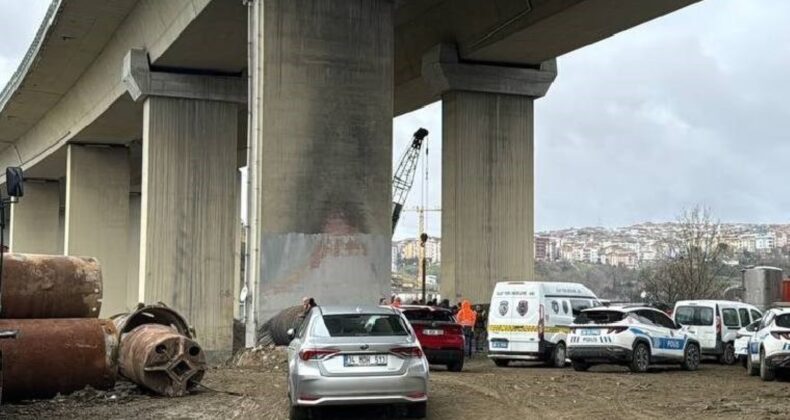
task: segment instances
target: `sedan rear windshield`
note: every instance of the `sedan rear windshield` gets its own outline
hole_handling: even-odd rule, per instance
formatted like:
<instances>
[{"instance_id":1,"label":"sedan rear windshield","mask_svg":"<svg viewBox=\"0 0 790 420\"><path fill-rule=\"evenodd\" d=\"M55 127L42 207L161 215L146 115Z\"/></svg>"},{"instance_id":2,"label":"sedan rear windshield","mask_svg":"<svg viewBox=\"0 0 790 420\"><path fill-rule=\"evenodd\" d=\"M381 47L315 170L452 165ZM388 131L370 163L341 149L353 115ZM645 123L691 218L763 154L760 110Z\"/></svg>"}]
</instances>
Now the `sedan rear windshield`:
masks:
<instances>
[{"instance_id":1,"label":"sedan rear windshield","mask_svg":"<svg viewBox=\"0 0 790 420\"><path fill-rule=\"evenodd\" d=\"M604 310L595 310L593 311L588 311L582 312L575 318L574 323L577 324L608 324L617 322L622 320L628 315L625 313L620 311Z\"/></svg>"},{"instance_id":2,"label":"sedan rear windshield","mask_svg":"<svg viewBox=\"0 0 790 420\"><path fill-rule=\"evenodd\" d=\"M689 326L704 326L713 325L714 317L713 309L709 307L693 306L679 306L675 312L675 319L678 324Z\"/></svg>"},{"instance_id":3,"label":"sedan rear windshield","mask_svg":"<svg viewBox=\"0 0 790 420\"><path fill-rule=\"evenodd\" d=\"M776 326L784 328L790 328L790 314L783 314L776 317L776 321L775 322Z\"/></svg>"},{"instance_id":4,"label":"sedan rear windshield","mask_svg":"<svg viewBox=\"0 0 790 420\"><path fill-rule=\"evenodd\" d=\"M374 314L345 314L341 315L329 315L323 316L323 320L330 337L355 337L378 336L405 336L409 335L407 328L404 325L400 316L396 315Z\"/></svg>"},{"instance_id":5,"label":"sedan rear windshield","mask_svg":"<svg viewBox=\"0 0 790 420\"><path fill-rule=\"evenodd\" d=\"M410 321L435 322L455 322L450 311L440 310L416 309L414 310L406 310L403 312L406 318Z\"/></svg>"}]
</instances>

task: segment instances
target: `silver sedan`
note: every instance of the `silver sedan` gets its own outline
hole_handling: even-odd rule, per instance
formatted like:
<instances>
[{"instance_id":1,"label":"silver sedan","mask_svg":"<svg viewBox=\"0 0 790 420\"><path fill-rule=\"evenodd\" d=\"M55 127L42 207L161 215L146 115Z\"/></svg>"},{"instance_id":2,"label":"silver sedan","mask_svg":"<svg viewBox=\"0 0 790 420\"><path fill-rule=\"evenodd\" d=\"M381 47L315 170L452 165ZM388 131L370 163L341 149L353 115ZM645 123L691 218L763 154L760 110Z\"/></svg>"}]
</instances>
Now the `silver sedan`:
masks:
<instances>
[{"instance_id":1,"label":"silver sedan","mask_svg":"<svg viewBox=\"0 0 790 420\"><path fill-rule=\"evenodd\" d=\"M403 404L407 406L409 417L420 418L425 417L428 389L429 366L414 332L408 322L400 312L389 307L367 306L362 307L344 306L325 306L313 308L298 328L289 332L293 338L288 348L288 391L291 408L291 419L307 418L310 408L329 405L374 404Z\"/></svg>"}]
</instances>

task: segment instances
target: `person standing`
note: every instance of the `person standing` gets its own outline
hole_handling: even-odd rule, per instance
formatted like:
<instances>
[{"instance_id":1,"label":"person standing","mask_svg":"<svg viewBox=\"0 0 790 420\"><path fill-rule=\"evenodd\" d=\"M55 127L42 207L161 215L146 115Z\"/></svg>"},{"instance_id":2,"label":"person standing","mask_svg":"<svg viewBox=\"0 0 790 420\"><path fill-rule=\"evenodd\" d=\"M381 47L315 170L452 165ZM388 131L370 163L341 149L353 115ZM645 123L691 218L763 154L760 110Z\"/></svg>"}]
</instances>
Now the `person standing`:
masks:
<instances>
[{"instance_id":1,"label":"person standing","mask_svg":"<svg viewBox=\"0 0 790 420\"><path fill-rule=\"evenodd\" d=\"M461 308L456 316L458 323L462 326L465 339L465 343L466 353L468 357L472 357L473 348L474 328L477 321L477 314L472 308L470 302L467 300L463 300L461 304Z\"/></svg>"},{"instance_id":2,"label":"person standing","mask_svg":"<svg viewBox=\"0 0 790 420\"><path fill-rule=\"evenodd\" d=\"M486 335L486 312L482 309L480 305L475 305L475 311L477 315L475 324L474 328L475 350L477 352L481 352L485 349Z\"/></svg>"}]
</instances>

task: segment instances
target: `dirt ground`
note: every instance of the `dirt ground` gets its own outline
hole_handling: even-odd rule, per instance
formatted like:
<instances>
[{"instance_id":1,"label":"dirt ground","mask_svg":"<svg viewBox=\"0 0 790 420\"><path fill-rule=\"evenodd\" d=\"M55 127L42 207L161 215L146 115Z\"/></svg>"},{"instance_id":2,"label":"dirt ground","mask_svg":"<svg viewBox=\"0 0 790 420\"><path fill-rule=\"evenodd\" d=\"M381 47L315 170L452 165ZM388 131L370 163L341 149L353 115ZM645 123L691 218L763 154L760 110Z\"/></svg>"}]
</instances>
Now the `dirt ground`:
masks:
<instances>
[{"instance_id":1,"label":"dirt ground","mask_svg":"<svg viewBox=\"0 0 790 420\"><path fill-rule=\"evenodd\" d=\"M453 419L568 418L575 419L626 418L631 419L668 417L679 418L790 418L790 383L787 379L767 384L755 377L748 377L740 366L724 366L705 362L697 372L686 372L674 367L657 368L646 374L635 375L618 366L599 366L586 373L578 373L569 368L555 369L526 364L501 369L485 358L476 358L468 362L462 373L450 373L438 368L432 372L429 399L429 419ZM128 383L119 383L113 391L88 390L50 400L17 403L0 406L0 418L118 419L167 418L212 419L286 419L288 415L284 366L279 360L264 366L269 370L229 367L211 369L203 382L213 391L204 389L187 397L171 399L147 395ZM382 419L395 414L376 407L356 407L323 412L323 419ZM231 391L239 396L218 391Z\"/></svg>"}]
</instances>

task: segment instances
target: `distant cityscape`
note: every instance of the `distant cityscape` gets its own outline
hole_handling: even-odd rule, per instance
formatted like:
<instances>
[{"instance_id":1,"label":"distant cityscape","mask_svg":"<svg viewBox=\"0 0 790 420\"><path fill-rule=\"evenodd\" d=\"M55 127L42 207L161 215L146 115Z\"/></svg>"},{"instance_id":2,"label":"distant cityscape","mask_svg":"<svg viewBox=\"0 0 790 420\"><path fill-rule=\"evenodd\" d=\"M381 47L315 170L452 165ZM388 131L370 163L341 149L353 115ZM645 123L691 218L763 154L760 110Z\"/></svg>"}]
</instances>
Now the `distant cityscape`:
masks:
<instances>
[{"instance_id":1,"label":"distant cityscape","mask_svg":"<svg viewBox=\"0 0 790 420\"><path fill-rule=\"evenodd\" d=\"M582 262L636 268L663 257L661 249L662 243L676 235L680 228L676 222L654 223L647 222L630 226L615 228L591 227L576 228L539 232L535 235L534 248L535 260L544 262L559 261ZM778 253L784 255L790 254L790 224L764 224L724 223L720 226L719 242L727 245L729 262L734 265L738 263L737 256L744 253L763 255ZM418 237L392 242L392 271L397 272L405 265L416 264L419 258L420 244ZM426 258L429 264L441 264L441 239L437 237L429 237L426 246Z\"/></svg>"}]
</instances>

